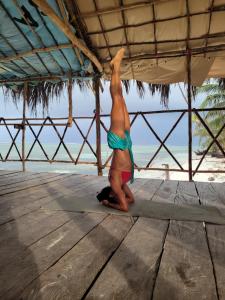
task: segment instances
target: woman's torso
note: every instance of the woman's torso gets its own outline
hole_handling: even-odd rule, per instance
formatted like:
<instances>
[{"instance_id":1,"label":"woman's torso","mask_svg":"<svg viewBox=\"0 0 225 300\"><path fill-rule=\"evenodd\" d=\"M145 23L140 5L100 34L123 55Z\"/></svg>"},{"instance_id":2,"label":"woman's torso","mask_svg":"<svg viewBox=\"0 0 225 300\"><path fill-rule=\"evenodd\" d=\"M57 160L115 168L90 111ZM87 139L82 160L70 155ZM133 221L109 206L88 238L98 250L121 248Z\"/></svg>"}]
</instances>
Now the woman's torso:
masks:
<instances>
[{"instance_id":1,"label":"woman's torso","mask_svg":"<svg viewBox=\"0 0 225 300\"><path fill-rule=\"evenodd\" d=\"M129 151L128 149L122 150L118 149L114 149L113 154L112 162L111 163L111 169L119 170L124 171L131 171L132 169L132 163L130 157Z\"/></svg>"}]
</instances>

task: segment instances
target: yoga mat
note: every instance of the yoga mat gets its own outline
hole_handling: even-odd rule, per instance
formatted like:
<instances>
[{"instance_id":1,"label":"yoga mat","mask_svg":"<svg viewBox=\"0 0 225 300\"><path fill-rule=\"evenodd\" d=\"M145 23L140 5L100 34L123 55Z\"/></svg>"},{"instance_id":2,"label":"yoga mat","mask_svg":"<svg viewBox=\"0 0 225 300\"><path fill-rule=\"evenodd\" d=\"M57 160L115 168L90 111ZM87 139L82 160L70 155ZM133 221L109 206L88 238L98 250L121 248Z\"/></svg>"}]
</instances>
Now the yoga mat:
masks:
<instances>
[{"instance_id":1,"label":"yoga mat","mask_svg":"<svg viewBox=\"0 0 225 300\"><path fill-rule=\"evenodd\" d=\"M169 203L165 203L155 202L147 200L140 200L136 199L136 202L129 207L129 212L124 212L109 208L102 205L97 201L95 197L90 196L86 197L78 197L70 196L66 195L41 207L44 209L53 210L61 210L77 212L91 212L108 213L120 215L131 216L136 216L153 218L160 219L167 219L189 221L204 221L209 223L220 224L225 224L225 208L220 208L213 206L199 205L180 205Z\"/></svg>"}]
</instances>

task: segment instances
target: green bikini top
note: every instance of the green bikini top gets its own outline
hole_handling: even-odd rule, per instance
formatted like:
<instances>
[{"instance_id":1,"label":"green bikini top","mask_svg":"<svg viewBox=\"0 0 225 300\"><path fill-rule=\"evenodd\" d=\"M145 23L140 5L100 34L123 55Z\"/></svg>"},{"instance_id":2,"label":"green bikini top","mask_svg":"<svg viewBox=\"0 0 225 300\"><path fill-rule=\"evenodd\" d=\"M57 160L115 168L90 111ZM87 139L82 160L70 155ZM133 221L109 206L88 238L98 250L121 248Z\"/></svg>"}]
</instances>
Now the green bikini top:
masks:
<instances>
[{"instance_id":1,"label":"green bikini top","mask_svg":"<svg viewBox=\"0 0 225 300\"><path fill-rule=\"evenodd\" d=\"M111 149L117 149L124 150L128 149L129 151L131 161L132 165L132 176L130 182L133 183L134 179L134 161L132 149L132 143L129 131L125 130L125 138L122 138L111 131L108 131L107 137L108 145Z\"/></svg>"}]
</instances>

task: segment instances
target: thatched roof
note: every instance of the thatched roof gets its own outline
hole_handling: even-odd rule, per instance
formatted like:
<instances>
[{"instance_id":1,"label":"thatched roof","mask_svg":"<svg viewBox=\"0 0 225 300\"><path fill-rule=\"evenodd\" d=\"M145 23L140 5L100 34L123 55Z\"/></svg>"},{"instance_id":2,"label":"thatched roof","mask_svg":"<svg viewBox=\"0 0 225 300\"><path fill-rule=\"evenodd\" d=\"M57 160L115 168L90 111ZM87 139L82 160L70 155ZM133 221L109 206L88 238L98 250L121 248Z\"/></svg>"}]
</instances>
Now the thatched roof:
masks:
<instances>
[{"instance_id":1,"label":"thatched roof","mask_svg":"<svg viewBox=\"0 0 225 300\"><path fill-rule=\"evenodd\" d=\"M1 22L0 33L0 83L8 89L12 90L15 96L21 93L23 81L29 81L31 93L34 97L45 99L54 91L58 91L70 76L75 80L89 80L98 75L108 80L110 73L109 62L119 48L123 45L126 49L126 55L122 68L122 78L126 87L131 79L136 80L139 91L143 92L143 82L147 82L151 92L161 91L162 100L166 101L169 91L169 84L179 82L187 82L187 55L191 55L191 85L201 85L204 80L209 77L225 77L225 0L157 0L142 1L134 0L109 0L105 1L95 0L6 0L0 2L0 18Z\"/></svg>"}]
</instances>

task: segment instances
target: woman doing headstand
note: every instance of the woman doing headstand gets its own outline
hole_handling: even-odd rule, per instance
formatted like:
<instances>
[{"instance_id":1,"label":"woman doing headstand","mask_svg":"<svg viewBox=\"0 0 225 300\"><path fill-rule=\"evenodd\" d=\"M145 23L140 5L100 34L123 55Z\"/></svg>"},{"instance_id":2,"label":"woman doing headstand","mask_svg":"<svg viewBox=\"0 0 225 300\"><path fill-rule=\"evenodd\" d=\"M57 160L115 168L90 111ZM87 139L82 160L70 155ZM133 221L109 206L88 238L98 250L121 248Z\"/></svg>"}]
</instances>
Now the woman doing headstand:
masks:
<instances>
[{"instance_id":1,"label":"woman doing headstand","mask_svg":"<svg viewBox=\"0 0 225 300\"><path fill-rule=\"evenodd\" d=\"M107 137L109 147L113 149L113 156L109 173L109 177L110 187L105 187L97 197L102 204L123 211L128 211L128 205L134 202L134 198L132 193L127 184L128 180L133 181L134 166L132 150L132 144L130 136L130 120L126 105L122 93L122 89L120 77L120 69L121 61L124 55L124 48L121 48L111 62L112 73L110 85L110 91L112 99L111 124Z\"/></svg>"}]
</instances>

